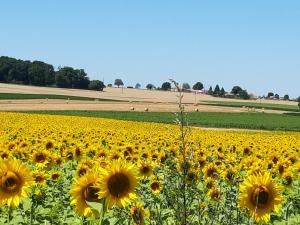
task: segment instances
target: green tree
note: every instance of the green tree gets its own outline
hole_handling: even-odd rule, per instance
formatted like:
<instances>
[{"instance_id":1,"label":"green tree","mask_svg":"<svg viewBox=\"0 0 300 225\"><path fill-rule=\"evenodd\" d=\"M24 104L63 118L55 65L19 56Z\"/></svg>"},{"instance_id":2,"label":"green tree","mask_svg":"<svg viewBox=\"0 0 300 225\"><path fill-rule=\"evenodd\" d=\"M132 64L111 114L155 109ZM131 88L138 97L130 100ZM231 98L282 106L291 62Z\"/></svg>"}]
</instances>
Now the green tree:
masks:
<instances>
[{"instance_id":1,"label":"green tree","mask_svg":"<svg viewBox=\"0 0 300 225\"><path fill-rule=\"evenodd\" d=\"M216 85L214 90L213 93L213 94L218 96L220 93L220 89L219 85Z\"/></svg>"},{"instance_id":2,"label":"green tree","mask_svg":"<svg viewBox=\"0 0 300 225\"><path fill-rule=\"evenodd\" d=\"M151 90L155 88L156 87L152 84L147 84L146 87L148 90Z\"/></svg>"},{"instance_id":3,"label":"green tree","mask_svg":"<svg viewBox=\"0 0 300 225\"><path fill-rule=\"evenodd\" d=\"M243 99L250 99L250 95L248 94L247 90L243 90L239 92L238 96Z\"/></svg>"},{"instance_id":4,"label":"green tree","mask_svg":"<svg viewBox=\"0 0 300 225\"><path fill-rule=\"evenodd\" d=\"M71 67L62 67L64 68L60 68L55 77L56 85L59 87L69 88L88 89L89 85L89 79L83 69L75 69Z\"/></svg>"},{"instance_id":5,"label":"green tree","mask_svg":"<svg viewBox=\"0 0 300 225\"><path fill-rule=\"evenodd\" d=\"M54 83L55 79L55 74L53 66L40 61L34 61L29 65L28 70L28 79L30 84L35 85L44 86L49 85Z\"/></svg>"},{"instance_id":6,"label":"green tree","mask_svg":"<svg viewBox=\"0 0 300 225\"><path fill-rule=\"evenodd\" d=\"M204 87L202 83L200 82L198 82L194 84L193 87L194 90L202 90Z\"/></svg>"},{"instance_id":7,"label":"green tree","mask_svg":"<svg viewBox=\"0 0 300 225\"><path fill-rule=\"evenodd\" d=\"M289 95L285 94L283 98L285 100L289 100Z\"/></svg>"},{"instance_id":8,"label":"green tree","mask_svg":"<svg viewBox=\"0 0 300 225\"><path fill-rule=\"evenodd\" d=\"M139 83L138 82L135 86L136 90L137 89L141 88L141 84Z\"/></svg>"},{"instance_id":9,"label":"green tree","mask_svg":"<svg viewBox=\"0 0 300 225\"><path fill-rule=\"evenodd\" d=\"M161 87L162 90L170 90L171 88L171 83L169 82L164 82Z\"/></svg>"},{"instance_id":10,"label":"green tree","mask_svg":"<svg viewBox=\"0 0 300 225\"><path fill-rule=\"evenodd\" d=\"M231 91L231 93L235 95L239 94L240 91L242 91L242 88L239 86L234 86Z\"/></svg>"},{"instance_id":11,"label":"green tree","mask_svg":"<svg viewBox=\"0 0 300 225\"><path fill-rule=\"evenodd\" d=\"M268 98L272 97L273 95L274 97L274 93L272 92L268 92L267 97Z\"/></svg>"},{"instance_id":12,"label":"green tree","mask_svg":"<svg viewBox=\"0 0 300 225\"><path fill-rule=\"evenodd\" d=\"M212 86L210 86L208 92L209 95L213 95L213 91Z\"/></svg>"},{"instance_id":13,"label":"green tree","mask_svg":"<svg viewBox=\"0 0 300 225\"><path fill-rule=\"evenodd\" d=\"M90 81L89 85L89 89L93 90L102 91L103 91L103 90L105 87L104 83L102 81L98 80L94 80Z\"/></svg>"},{"instance_id":14,"label":"green tree","mask_svg":"<svg viewBox=\"0 0 300 225\"><path fill-rule=\"evenodd\" d=\"M219 96L225 96L226 93L223 87L222 87L219 93Z\"/></svg>"},{"instance_id":15,"label":"green tree","mask_svg":"<svg viewBox=\"0 0 300 225\"><path fill-rule=\"evenodd\" d=\"M279 99L281 97L277 94L275 94L274 97L275 99Z\"/></svg>"},{"instance_id":16,"label":"green tree","mask_svg":"<svg viewBox=\"0 0 300 225\"><path fill-rule=\"evenodd\" d=\"M124 84L122 80L120 79L115 79L114 85L116 85L119 89L119 86L123 86Z\"/></svg>"},{"instance_id":17,"label":"green tree","mask_svg":"<svg viewBox=\"0 0 300 225\"><path fill-rule=\"evenodd\" d=\"M182 86L182 90L187 90L191 89L190 85L187 83L183 83Z\"/></svg>"}]
</instances>

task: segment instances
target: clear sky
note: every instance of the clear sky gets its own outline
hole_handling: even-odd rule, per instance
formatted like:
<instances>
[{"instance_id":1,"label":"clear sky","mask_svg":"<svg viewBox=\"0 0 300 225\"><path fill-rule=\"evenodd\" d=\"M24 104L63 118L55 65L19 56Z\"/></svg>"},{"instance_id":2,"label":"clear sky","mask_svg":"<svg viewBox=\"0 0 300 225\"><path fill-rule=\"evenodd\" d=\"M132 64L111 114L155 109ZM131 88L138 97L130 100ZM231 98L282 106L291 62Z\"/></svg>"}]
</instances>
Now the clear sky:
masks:
<instances>
[{"instance_id":1,"label":"clear sky","mask_svg":"<svg viewBox=\"0 0 300 225\"><path fill-rule=\"evenodd\" d=\"M192 84L198 81L202 81L206 87L218 84L228 91L235 85L239 85L251 92L261 95L269 91L273 91L281 95L288 94L294 97L300 96L300 0L244 0L214 0L208 1L194 0L121 0L107 1L57 0L45 1L33 0L7 0L0 3L0 55L5 55L22 59L39 60L58 66L69 66L85 69L91 79L104 79L106 84L113 83L115 78L121 78L126 85L134 85L138 82L145 86L148 82L159 86L170 78Z\"/></svg>"}]
</instances>

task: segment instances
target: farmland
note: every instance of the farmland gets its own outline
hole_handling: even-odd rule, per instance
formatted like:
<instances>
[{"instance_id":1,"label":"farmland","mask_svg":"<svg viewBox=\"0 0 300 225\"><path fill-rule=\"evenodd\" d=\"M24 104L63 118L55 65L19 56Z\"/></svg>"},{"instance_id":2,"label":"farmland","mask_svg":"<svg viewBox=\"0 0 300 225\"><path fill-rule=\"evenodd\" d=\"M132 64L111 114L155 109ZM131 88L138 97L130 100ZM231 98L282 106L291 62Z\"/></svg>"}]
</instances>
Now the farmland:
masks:
<instances>
[{"instance_id":1,"label":"farmland","mask_svg":"<svg viewBox=\"0 0 300 225\"><path fill-rule=\"evenodd\" d=\"M281 224L287 221L292 224L299 223L300 208L299 189L299 166L300 132L245 132L190 129L182 131L178 125L71 116L55 115L37 115L25 113L16 113L0 112L0 154L2 159L0 168L1 182L1 223L22 224L174 224L184 224L183 217L190 224L246 224L250 221ZM259 198L259 211L252 209L257 204L255 198Z\"/></svg>"}]
</instances>

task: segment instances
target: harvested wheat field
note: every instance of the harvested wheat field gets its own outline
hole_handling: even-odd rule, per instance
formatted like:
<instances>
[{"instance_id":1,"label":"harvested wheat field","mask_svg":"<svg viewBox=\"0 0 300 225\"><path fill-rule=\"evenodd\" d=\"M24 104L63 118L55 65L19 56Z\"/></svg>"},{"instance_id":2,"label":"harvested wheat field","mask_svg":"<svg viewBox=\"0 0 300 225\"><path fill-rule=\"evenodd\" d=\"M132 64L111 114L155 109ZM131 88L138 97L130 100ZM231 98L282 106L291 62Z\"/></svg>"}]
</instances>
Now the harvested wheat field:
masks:
<instances>
[{"instance_id":1,"label":"harvested wheat field","mask_svg":"<svg viewBox=\"0 0 300 225\"><path fill-rule=\"evenodd\" d=\"M94 110L117 111L128 111L132 110L139 111L143 111L147 110L160 112L177 111L178 109L177 103L178 99L177 92L152 90L119 88L105 88L103 92L92 91L88 90L69 89L45 87L27 86L0 83L0 93L11 93L34 94L46 94L57 95L76 96L94 98L98 98L110 100L119 100L123 102L107 101L83 101L42 99L26 100L0 100L0 110L5 111L39 110ZM250 109L239 107L228 107L209 105L199 105L199 103L207 101L232 102L232 101L265 103L278 104L295 105L296 102L267 100L239 100L219 98L204 94L184 93L183 104L184 102L186 111L193 111L197 110L205 112L234 112L263 111L267 113L283 113L285 110L272 110Z\"/></svg>"}]
</instances>

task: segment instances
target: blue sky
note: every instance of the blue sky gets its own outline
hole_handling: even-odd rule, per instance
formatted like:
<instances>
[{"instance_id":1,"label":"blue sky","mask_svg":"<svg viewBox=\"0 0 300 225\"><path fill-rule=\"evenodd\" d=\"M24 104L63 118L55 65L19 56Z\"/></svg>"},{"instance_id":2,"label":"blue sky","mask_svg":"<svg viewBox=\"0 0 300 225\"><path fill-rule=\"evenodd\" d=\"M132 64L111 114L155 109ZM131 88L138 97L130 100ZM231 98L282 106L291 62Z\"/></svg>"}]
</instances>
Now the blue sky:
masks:
<instances>
[{"instance_id":1,"label":"blue sky","mask_svg":"<svg viewBox=\"0 0 300 225\"><path fill-rule=\"evenodd\" d=\"M251 92L261 95L271 91L283 95L287 93L294 97L300 96L300 1L258 0L239 1L221 0L204 1L162 0L134 0L97 1L55 0L47 1L29 0L25 1L13 0L1 1L0 26L0 54L22 59L41 60L57 66L71 66L84 69L92 79L104 79L106 83L112 83L115 78L121 78L126 85L134 85L138 82L145 86L148 82L159 86L170 78L192 84L198 81L202 81L206 88L218 84L229 90L235 85L239 85Z\"/></svg>"}]
</instances>

